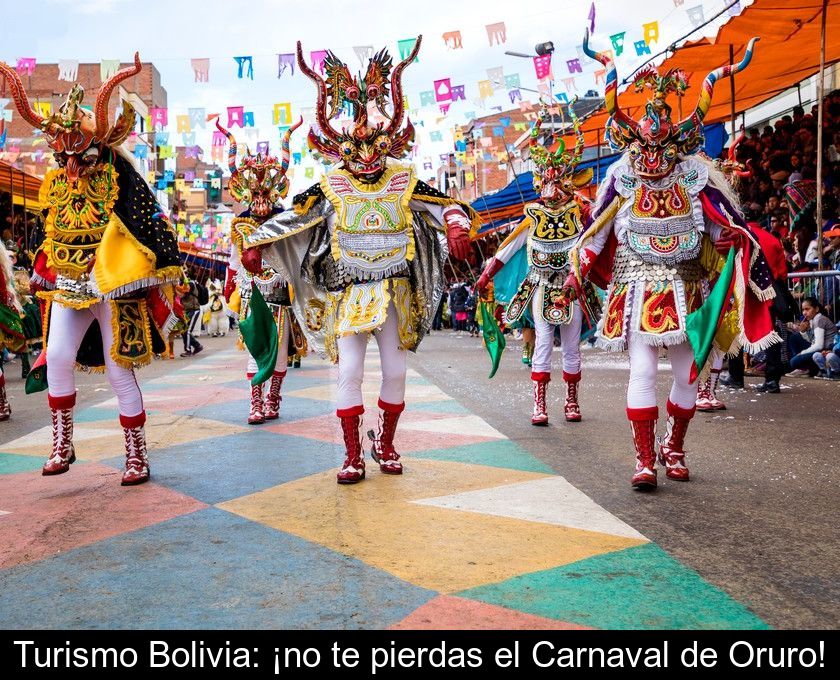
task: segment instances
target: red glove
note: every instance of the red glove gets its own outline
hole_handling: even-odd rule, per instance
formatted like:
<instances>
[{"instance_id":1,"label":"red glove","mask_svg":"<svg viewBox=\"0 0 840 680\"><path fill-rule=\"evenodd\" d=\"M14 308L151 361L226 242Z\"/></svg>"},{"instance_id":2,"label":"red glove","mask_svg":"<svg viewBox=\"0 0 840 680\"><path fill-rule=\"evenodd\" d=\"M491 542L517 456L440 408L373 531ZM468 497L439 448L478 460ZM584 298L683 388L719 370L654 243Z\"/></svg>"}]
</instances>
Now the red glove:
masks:
<instances>
[{"instance_id":1,"label":"red glove","mask_svg":"<svg viewBox=\"0 0 840 680\"><path fill-rule=\"evenodd\" d=\"M464 260L468 258L471 252L471 242L469 236L470 221L460 206L452 206L442 213L446 225L447 233L447 239L450 255L457 260Z\"/></svg>"},{"instance_id":2,"label":"red glove","mask_svg":"<svg viewBox=\"0 0 840 680\"><path fill-rule=\"evenodd\" d=\"M568 276L563 285L562 292L571 299L575 299L580 296L581 290L580 284L574 272L571 272Z\"/></svg>"},{"instance_id":3,"label":"red glove","mask_svg":"<svg viewBox=\"0 0 840 680\"><path fill-rule=\"evenodd\" d=\"M502 261L494 257L487 261L487 263L483 271L475 285L477 292L481 295L489 285L490 282L496 274L505 265Z\"/></svg>"},{"instance_id":4,"label":"red glove","mask_svg":"<svg viewBox=\"0 0 840 680\"><path fill-rule=\"evenodd\" d=\"M737 231L730 229L724 229L720 236L714 244L715 248L719 254L725 257L728 255L730 248L734 248L736 251L742 247L743 243L743 236Z\"/></svg>"},{"instance_id":5,"label":"red glove","mask_svg":"<svg viewBox=\"0 0 840 680\"><path fill-rule=\"evenodd\" d=\"M226 302L230 302L231 297L236 288L236 277L237 271L229 267L226 271L226 278L224 290L224 295Z\"/></svg>"},{"instance_id":6,"label":"red glove","mask_svg":"<svg viewBox=\"0 0 840 680\"><path fill-rule=\"evenodd\" d=\"M247 271L253 274L261 274L264 268L263 265L262 249L260 246L256 246L243 250L241 258L242 265L244 266Z\"/></svg>"}]
</instances>

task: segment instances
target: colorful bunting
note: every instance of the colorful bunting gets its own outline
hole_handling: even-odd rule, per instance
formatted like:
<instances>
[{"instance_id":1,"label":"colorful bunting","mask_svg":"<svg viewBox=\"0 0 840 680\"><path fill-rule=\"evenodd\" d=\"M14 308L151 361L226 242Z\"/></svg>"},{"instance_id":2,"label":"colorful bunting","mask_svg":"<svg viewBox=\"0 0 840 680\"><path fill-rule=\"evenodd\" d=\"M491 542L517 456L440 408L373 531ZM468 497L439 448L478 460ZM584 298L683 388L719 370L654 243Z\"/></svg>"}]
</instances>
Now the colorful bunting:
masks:
<instances>
[{"instance_id":1,"label":"colorful bunting","mask_svg":"<svg viewBox=\"0 0 840 680\"><path fill-rule=\"evenodd\" d=\"M651 54L650 49L648 45L643 39L639 41L635 41L634 44L637 56L641 56L645 54Z\"/></svg>"},{"instance_id":2,"label":"colorful bunting","mask_svg":"<svg viewBox=\"0 0 840 680\"><path fill-rule=\"evenodd\" d=\"M443 137L442 132L438 131L432 131L430 134L430 141L435 142L441 142L443 141Z\"/></svg>"},{"instance_id":3,"label":"colorful bunting","mask_svg":"<svg viewBox=\"0 0 840 680\"><path fill-rule=\"evenodd\" d=\"M398 50L400 55L400 59L403 60L407 58L410 54L414 47L417 38L410 38L398 41ZM419 61L419 56L415 58L415 63Z\"/></svg>"},{"instance_id":4,"label":"colorful bunting","mask_svg":"<svg viewBox=\"0 0 840 680\"><path fill-rule=\"evenodd\" d=\"M537 56L533 58L537 78L540 79L548 77L551 77L551 54L547 54L545 55Z\"/></svg>"},{"instance_id":5,"label":"colorful bunting","mask_svg":"<svg viewBox=\"0 0 840 680\"><path fill-rule=\"evenodd\" d=\"M214 130L212 134L212 143L211 141L212 147L225 146L227 142L227 138L222 132L218 130Z\"/></svg>"},{"instance_id":6,"label":"colorful bunting","mask_svg":"<svg viewBox=\"0 0 840 680\"><path fill-rule=\"evenodd\" d=\"M274 103L272 120L274 125L284 124L285 125L290 125L292 121L291 106L291 102L284 102L280 103Z\"/></svg>"},{"instance_id":7,"label":"colorful bunting","mask_svg":"<svg viewBox=\"0 0 840 680\"><path fill-rule=\"evenodd\" d=\"M434 91L421 91L420 94L420 98L421 106L425 106L434 105L436 100Z\"/></svg>"},{"instance_id":8,"label":"colorful bunting","mask_svg":"<svg viewBox=\"0 0 840 680\"><path fill-rule=\"evenodd\" d=\"M238 65L237 76L240 80L246 77L252 80L254 79L253 68L253 56L238 56L233 58Z\"/></svg>"},{"instance_id":9,"label":"colorful bunting","mask_svg":"<svg viewBox=\"0 0 840 680\"><path fill-rule=\"evenodd\" d=\"M615 51L616 56L620 56L623 52L624 48L624 41L626 32L622 31L624 32L617 33L610 36L611 42Z\"/></svg>"},{"instance_id":10,"label":"colorful bunting","mask_svg":"<svg viewBox=\"0 0 840 680\"><path fill-rule=\"evenodd\" d=\"M493 88L491 82L488 80L483 80L478 82L479 96L482 99L486 99L492 97L493 93Z\"/></svg>"},{"instance_id":11,"label":"colorful bunting","mask_svg":"<svg viewBox=\"0 0 840 680\"><path fill-rule=\"evenodd\" d=\"M434 82L435 102L444 102L451 101L451 87L450 78L435 80Z\"/></svg>"},{"instance_id":12,"label":"colorful bunting","mask_svg":"<svg viewBox=\"0 0 840 680\"><path fill-rule=\"evenodd\" d=\"M184 180L188 182L192 182L195 178L196 175L194 170L186 170L184 173Z\"/></svg>"},{"instance_id":13,"label":"colorful bunting","mask_svg":"<svg viewBox=\"0 0 840 680\"><path fill-rule=\"evenodd\" d=\"M595 33L595 28L596 10L594 1L593 0L589 11L588 18L590 22L590 33Z\"/></svg>"},{"instance_id":14,"label":"colorful bunting","mask_svg":"<svg viewBox=\"0 0 840 680\"><path fill-rule=\"evenodd\" d=\"M575 77L569 77L563 79L564 86L567 91L577 91L577 88L575 84Z\"/></svg>"},{"instance_id":15,"label":"colorful bunting","mask_svg":"<svg viewBox=\"0 0 840 680\"><path fill-rule=\"evenodd\" d=\"M278 72L277 77L280 78L288 68L290 71L290 76L294 75L296 56L294 53L278 53Z\"/></svg>"},{"instance_id":16,"label":"colorful bunting","mask_svg":"<svg viewBox=\"0 0 840 680\"><path fill-rule=\"evenodd\" d=\"M188 113L190 120L190 125L191 129L206 129L206 109L202 108L189 108Z\"/></svg>"},{"instance_id":17,"label":"colorful bunting","mask_svg":"<svg viewBox=\"0 0 840 680\"><path fill-rule=\"evenodd\" d=\"M169 141L169 133L164 131L159 131L155 133L154 140L155 145L159 147L168 145Z\"/></svg>"},{"instance_id":18,"label":"colorful bunting","mask_svg":"<svg viewBox=\"0 0 840 680\"><path fill-rule=\"evenodd\" d=\"M182 145L185 147L190 147L195 145L196 139L196 132L190 132L188 133L182 133Z\"/></svg>"},{"instance_id":19,"label":"colorful bunting","mask_svg":"<svg viewBox=\"0 0 840 680\"><path fill-rule=\"evenodd\" d=\"M446 45L450 49L462 49L462 37L460 31L450 31L444 33L442 37Z\"/></svg>"},{"instance_id":20,"label":"colorful bunting","mask_svg":"<svg viewBox=\"0 0 840 680\"><path fill-rule=\"evenodd\" d=\"M696 6L689 8L686 10L689 20L694 28L701 26L704 22L704 13L702 5L696 5Z\"/></svg>"},{"instance_id":21,"label":"colorful bunting","mask_svg":"<svg viewBox=\"0 0 840 680\"><path fill-rule=\"evenodd\" d=\"M575 58L576 59L567 60L567 66L570 73L582 73L583 71L581 63L579 59Z\"/></svg>"},{"instance_id":22,"label":"colorful bunting","mask_svg":"<svg viewBox=\"0 0 840 680\"><path fill-rule=\"evenodd\" d=\"M169 183L173 182L175 178L175 174L174 170L166 170L164 171L163 180L164 182Z\"/></svg>"},{"instance_id":23,"label":"colorful bunting","mask_svg":"<svg viewBox=\"0 0 840 680\"><path fill-rule=\"evenodd\" d=\"M374 47L371 45L365 45L363 46L357 46L353 47L354 52L359 60L360 64L363 68L367 65L369 59L371 59L374 54Z\"/></svg>"},{"instance_id":24,"label":"colorful bunting","mask_svg":"<svg viewBox=\"0 0 840 680\"><path fill-rule=\"evenodd\" d=\"M649 46L651 42L659 42L659 30L658 21L655 21L643 24L643 34L644 40Z\"/></svg>"},{"instance_id":25,"label":"colorful bunting","mask_svg":"<svg viewBox=\"0 0 840 680\"><path fill-rule=\"evenodd\" d=\"M506 87L503 69L503 67L496 67L487 69L487 75L493 89L494 90L500 90Z\"/></svg>"},{"instance_id":26,"label":"colorful bunting","mask_svg":"<svg viewBox=\"0 0 840 680\"><path fill-rule=\"evenodd\" d=\"M439 105L439 109L441 113L445 115L448 114L450 106L451 106L451 102L441 102Z\"/></svg>"},{"instance_id":27,"label":"colorful bunting","mask_svg":"<svg viewBox=\"0 0 840 680\"><path fill-rule=\"evenodd\" d=\"M102 59L100 65L100 78L102 82L104 82L113 76L120 68L120 59Z\"/></svg>"},{"instance_id":28,"label":"colorful bunting","mask_svg":"<svg viewBox=\"0 0 840 680\"><path fill-rule=\"evenodd\" d=\"M312 167L307 167L305 170L304 175L307 179L311 179L314 178L314 168Z\"/></svg>"},{"instance_id":29,"label":"colorful bunting","mask_svg":"<svg viewBox=\"0 0 840 680\"><path fill-rule=\"evenodd\" d=\"M209 82L209 78L210 58L191 58L191 64L194 74L194 82L201 83Z\"/></svg>"},{"instance_id":30,"label":"colorful bunting","mask_svg":"<svg viewBox=\"0 0 840 680\"><path fill-rule=\"evenodd\" d=\"M191 132L192 128L191 129L190 119L189 115L176 115L176 124L177 128L176 131L180 133L186 133Z\"/></svg>"},{"instance_id":31,"label":"colorful bunting","mask_svg":"<svg viewBox=\"0 0 840 680\"><path fill-rule=\"evenodd\" d=\"M505 87L508 89L515 89L521 87L520 77L518 73L514 74L504 75Z\"/></svg>"},{"instance_id":32,"label":"colorful bunting","mask_svg":"<svg viewBox=\"0 0 840 680\"><path fill-rule=\"evenodd\" d=\"M151 126L155 127L159 126L164 127L168 126L168 108L153 108L150 109Z\"/></svg>"},{"instance_id":33,"label":"colorful bunting","mask_svg":"<svg viewBox=\"0 0 840 680\"><path fill-rule=\"evenodd\" d=\"M18 58L16 64L16 70L20 76L24 75L31 76L35 70L36 62L36 58L32 57L26 57L24 58Z\"/></svg>"},{"instance_id":34,"label":"colorful bunting","mask_svg":"<svg viewBox=\"0 0 840 680\"><path fill-rule=\"evenodd\" d=\"M139 143L135 145L133 150L133 154L136 158L140 159L144 159L148 157L148 153L149 149L148 145Z\"/></svg>"},{"instance_id":35,"label":"colorful bunting","mask_svg":"<svg viewBox=\"0 0 840 680\"><path fill-rule=\"evenodd\" d=\"M472 111L468 111L470 112L466 112L463 114L466 120L470 121L475 119L476 117L476 112Z\"/></svg>"},{"instance_id":36,"label":"colorful bunting","mask_svg":"<svg viewBox=\"0 0 840 680\"><path fill-rule=\"evenodd\" d=\"M59 72L58 79L63 81L74 82L77 80L79 63L78 60L70 60L65 59L59 60L58 64Z\"/></svg>"},{"instance_id":37,"label":"colorful bunting","mask_svg":"<svg viewBox=\"0 0 840 680\"><path fill-rule=\"evenodd\" d=\"M492 132L493 136L496 137L504 137L505 132L505 128L501 126L494 126Z\"/></svg>"},{"instance_id":38,"label":"colorful bunting","mask_svg":"<svg viewBox=\"0 0 840 680\"><path fill-rule=\"evenodd\" d=\"M494 40L496 45L500 45L506 42L506 27L504 22L495 23L486 25L486 30L490 46L494 46Z\"/></svg>"},{"instance_id":39,"label":"colorful bunting","mask_svg":"<svg viewBox=\"0 0 840 680\"><path fill-rule=\"evenodd\" d=\"M192 145L186 147L184 154L186 158L194 158L198 160L201 149L199 146Z\"/></svg>"},{"instance_id":40,"label":"colorful bunting","mask_svg":"<svg viewBox=\"0 0 840 680\"><path fill-rule=\"evenodd\" d=\"M172 158L175 156L173 147L168 145L158 146L158 159L165 159Z\"/></svg>"},{"instance_id":41,"label":"colorful bunting","mask_svg":"<svg viewBox=\"0 0 840 680\"><path fill-rule=\"evenodd\" d=\"M452 101L465 101L465 85L455 85L451 87Z\"/></svg>"},{"instance_id":42,"label":"colorful bunting","mask_svg":"<svg viewBox=\"0 0 840 680\"><path fill-rule=\"evenodd\" d=\"M239 127L244 127L244 106L238 106L236 107L227 107L227 128L231 128L235 125Z\"/></svg>"},{"instance_id":43,"label":"colorful bunting","mask_svg":"<svg viewBox=\"0 0 840 680\"><path fill-rule=\"evenodd\" d=\"M597 86L600 83L605 83L606 69L599 69L594 72L594 81Z\"/></svg>"},{"instance_id":44,"label":"colorful bunting","mask_svg":"<svg viewBox=\"0 0 840 680\"><path fill-rule=\"evenodd\" d=\"M269 151L269 141L261 141L257 143L256 148L257 154L268 155Z\"/></svg>"},{"instance_id":45,"label":"colorful bunting","mask_svg":"<svg viewBox=\"0 0 840 680\"><path fill-rule=\"evenodd\" d=\"M508 91L511 104L515 103L517 101L522 101L522 95L520 89L512 89Z\"/></svg>"}]
</instances>

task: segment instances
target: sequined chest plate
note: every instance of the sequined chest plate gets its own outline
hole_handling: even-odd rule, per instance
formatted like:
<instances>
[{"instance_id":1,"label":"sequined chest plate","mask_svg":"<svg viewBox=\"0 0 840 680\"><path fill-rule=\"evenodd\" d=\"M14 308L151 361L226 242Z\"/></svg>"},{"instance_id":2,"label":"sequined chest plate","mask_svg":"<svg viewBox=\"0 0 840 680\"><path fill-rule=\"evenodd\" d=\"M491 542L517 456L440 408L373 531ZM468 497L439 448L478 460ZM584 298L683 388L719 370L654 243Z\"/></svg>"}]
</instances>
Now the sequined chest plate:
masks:
<instances>
[{"instance_id":1,"label":"sequined chest plate","mask_svg":"<svg viewBox=\"0 0 840 680\"><path fill-rule=\"evenodd\" d=\"M411 229L411 215L408 205L415 180L410 169L402 168L388 171L380 182L370 187L353 181L348 175L340 172L330 173L322 180L325 192L335 208L337 216L332 241L332 255L348 273L368 279L378 279L400 270L414 257L414 241Z\"/></svg>"},{"instance_id":2,"label":"sequined chest plate","mask_svg":"<svg viewBox=\"0 0 840 680\"><path fill-rule=\"evenodd\" d=\"M680 177L669 187L655 188L642 183L635 189L629 213L627 232L627 244L645 263L670 265L698 258L700 250L701 235L694 217L693 198Z\"/></svg>"},{"instance_id":3,"label":"sequined chest plate","mask_svg":"<svg viewBox=\"0 0 840 680\"><path fill-rule=\"evenodd\" d=\"M525 207L525 215L531 219L532 227L528 239L528 254L530 264L537 269L551 272L565 269L568 265L568 252L574 245L582 229L580 209L578 203L572 202L563 206L557 211L552 211L539 204L530 204Z\"/></svg>"}]
</instances>

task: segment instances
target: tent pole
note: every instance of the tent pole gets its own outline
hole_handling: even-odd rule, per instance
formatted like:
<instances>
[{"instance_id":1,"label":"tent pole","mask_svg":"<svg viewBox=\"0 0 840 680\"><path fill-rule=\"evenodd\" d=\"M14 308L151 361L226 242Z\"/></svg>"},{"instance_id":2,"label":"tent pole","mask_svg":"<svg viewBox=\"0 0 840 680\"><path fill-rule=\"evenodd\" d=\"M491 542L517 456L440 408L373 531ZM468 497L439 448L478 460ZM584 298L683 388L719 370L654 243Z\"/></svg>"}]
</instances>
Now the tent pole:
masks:
<instances>
[{"instance_id":1,"label":"tent pole","mask_svg":"<svg viewBox=\"0 0 840 680\"><path fill-rule=\"evenodd\" d=\"M823 135L824 101L825 49L826 30L827 0L823 0L821 24L820 65L817 87L818 105L818 116L817 147L818 151L816 172L817 186L816 209L818 264L818 270L823 270L824 259L822 231L823 225L823 179L822 175L823 163ZM823 286L823 295L825 290Z\"/></svg>"},{"instance_id":2,"label":"tent pole","mask_svg":"<svg viewBox=\"0 0 840 680\"><path fill-rule=\"evenodd\" d=\"M601 154L601 130L599 127L596 131L597 139L597 144L596 148L597 152L596 179L596 185L599 185L601 180L600 176Z\"/></svg>"},{"instance_id":3,"label":"tent pole","mask_svg":"<svg viewBox=\"0 0 840 680\"><path fill-rule=\"evenodd\" d=\"M731 130L732 138L730 143L733 144L736 138L736 113L735 104L736 100L735 89L735 76L733 73L729 78L730 86L731 112ZM729 63L734 64L734 47L730 42L729 47Z\"/></svg>"}]
</instances>

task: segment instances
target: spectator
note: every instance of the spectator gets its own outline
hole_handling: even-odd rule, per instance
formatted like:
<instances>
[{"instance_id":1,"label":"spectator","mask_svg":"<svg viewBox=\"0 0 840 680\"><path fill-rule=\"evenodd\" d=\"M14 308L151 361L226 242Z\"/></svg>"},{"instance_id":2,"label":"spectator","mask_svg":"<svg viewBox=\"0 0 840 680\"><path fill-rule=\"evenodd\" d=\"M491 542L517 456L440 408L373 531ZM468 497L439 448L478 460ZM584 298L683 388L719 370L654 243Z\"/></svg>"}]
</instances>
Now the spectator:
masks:
<instances>
[{"instance_id":1,"label":"spectator","mask_svg":"<svg viewBox=\"0 0 840 680\"><path fill-rule=\"evenodd\" d=\"M837 331L835 324L824 315L824 309L817 299L812 297L808 297L803 300L802 307L804 319L797 325L789 323L788 328L793 331L800 331L792 333L788 341L788 345L791 353L790 365L793 370L791 375L806 375L815 376L819 369L813 358L814 354L832 349Z\"/></svg>"},{"instance_id":2,"label":"spectator","mask_svg":"<svg viewBox=\"0 0 840 680\"><path fill-rule=\"evenodd\" d=\"M821 372L817 376L831 380L840 380L840 331L835 336L834 344L831 349L818 352L813 355L813 359Z\"/></svg>"},{"instance_id":3,"label":"spectator","mask_svg":"<svg viewBox=\"0 0 840 680\"><path fill-rule=\"evenodd\" d=\"M202 351L203 347L195 337L199 330L201 322L201 305L207 303L209 296L203 285L193 280L189 280L189 290L180 297L186 319L186 328L183 335L184 351L180 357L190 357ZM202 303L202 296L205 301Z\"/></svg>"}]
</instances>

